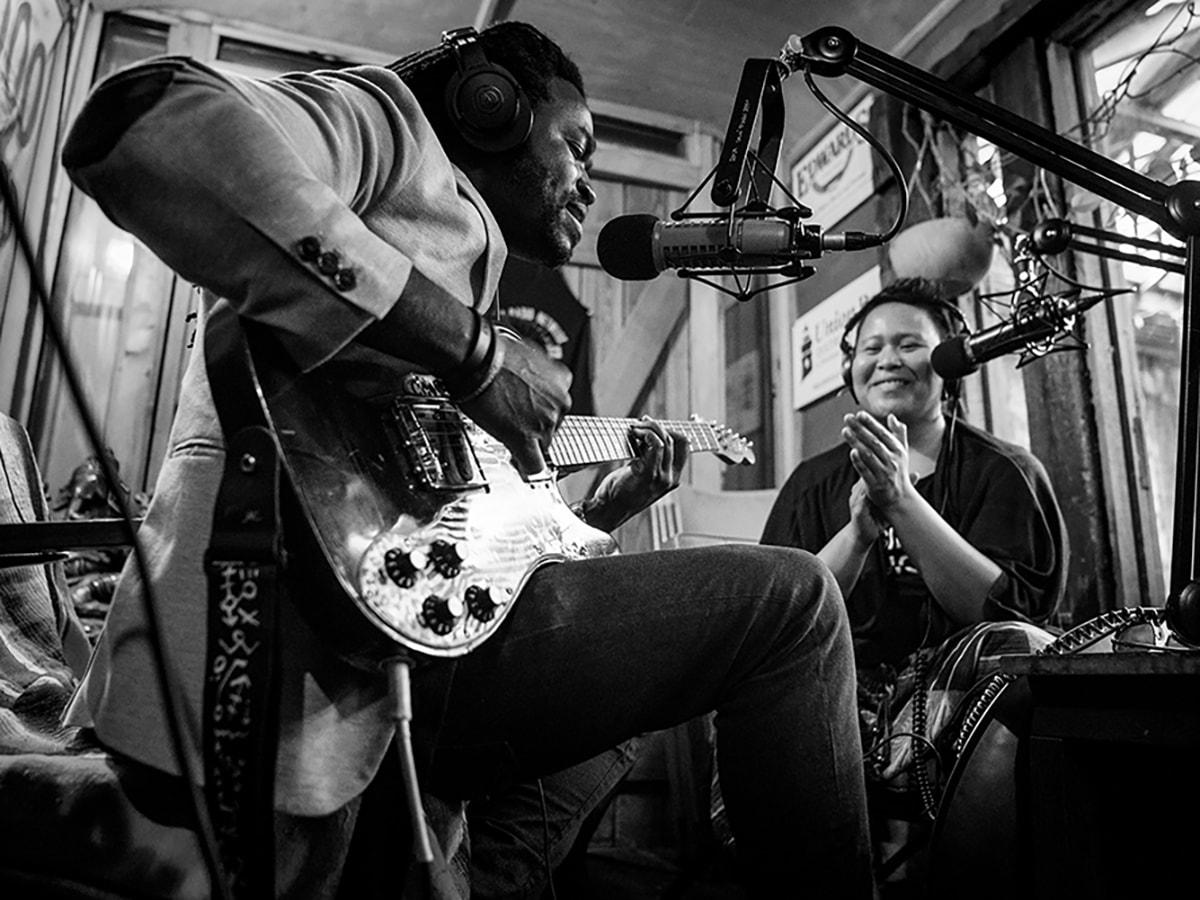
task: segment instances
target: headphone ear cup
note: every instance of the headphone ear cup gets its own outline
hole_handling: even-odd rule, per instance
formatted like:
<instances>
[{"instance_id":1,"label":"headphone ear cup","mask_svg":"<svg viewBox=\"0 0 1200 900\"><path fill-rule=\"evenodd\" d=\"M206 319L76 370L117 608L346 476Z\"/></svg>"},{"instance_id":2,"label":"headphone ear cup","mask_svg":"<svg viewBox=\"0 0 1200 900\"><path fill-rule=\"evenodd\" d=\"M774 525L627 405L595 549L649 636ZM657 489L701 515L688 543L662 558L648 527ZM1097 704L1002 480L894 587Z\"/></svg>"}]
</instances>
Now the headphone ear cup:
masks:
<instances>
[{"instance_id":1,"label":"headphone ear cup","mask_svg":"<svg viewBox=\"0 0 1200 900\"><path fill-rule=\"evenodd\" d=\"M948 321L948 341L962 337L969 337L972 332L965 316L958 305L947 301ZM955 406L959 404L963 384L962 379L949 379L944 381L943 390L943 398Z\"/></svg>"},{"instance_id":2,"label":"headphone ear cup","mask_svg":"<svg viewBox=\"0 0 1200 900\"><path fill-rule=\"evenodd\" d=\"M532 128L532 112L530 103L516 79L504 68L489 61L474 38L467 38L457 45L458 70L451 76L445 90L445 105L448 117L466 143L478 150L497 153L513 149L526 140Z\"/></svg>"},{"instance_id":3,"label":"headphone ear cup","mask_svg":"<svg viewBox=\"0 0 1200 900\"><path fill-rule=\"evenodd\" d=\"M850 316L844 325L839 345L842 354L841 373L843 383L854 402L859 403L853 383L853 370L854 346L851 342L850 335L858 326L868 311L870 304L864 304Z\"/></svg>"},{"instance_id":4,"label":"headphone ear cup","mask_svg":"<svg viewBox=\"0 0 1200 900\"><path fill-rule=\"evenodd\" d=\"M852 399L857 403L857 397L853 382L853 352L844 341L842 347L842 359L841 368L842 380Z\"/></svg>"}]
</instances>

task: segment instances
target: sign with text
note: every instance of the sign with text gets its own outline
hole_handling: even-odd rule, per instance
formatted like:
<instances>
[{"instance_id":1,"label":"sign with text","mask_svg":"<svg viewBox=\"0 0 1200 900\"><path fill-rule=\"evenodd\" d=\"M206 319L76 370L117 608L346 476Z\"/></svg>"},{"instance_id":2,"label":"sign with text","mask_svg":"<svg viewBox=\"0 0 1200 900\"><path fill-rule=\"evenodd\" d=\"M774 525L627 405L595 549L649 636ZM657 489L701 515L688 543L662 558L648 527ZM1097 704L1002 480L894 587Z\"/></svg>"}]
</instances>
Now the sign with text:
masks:
<instances>
[{"instance_id":1,"label":"sign with text","mask_svg":"<svg viewBox=\"0 0 1200 900\"><path fill-rule=\"evenodd\" d=\"M796 319L792 326L793 395L793 409L801 409L834 392L842 386L840 340L845 324L864 303L882 289L880 268L876 266L855 279Z\"/></svg>"},{"instance_id":2,"label":"sign with text","mask_svg":"<svg viewBox=\"0 0 1200 900\"><path fill-rule=\"evenodd\" d=\"M811 221L825 229L831 228L872 195L874 188L873 151L863 138L847 125L840 122L799 160L792 169L793 193L800 202L814 211ZM874 96L869 94L850 111L850 117L865 128L869 125Z\"/></svg>"}]
</instances>

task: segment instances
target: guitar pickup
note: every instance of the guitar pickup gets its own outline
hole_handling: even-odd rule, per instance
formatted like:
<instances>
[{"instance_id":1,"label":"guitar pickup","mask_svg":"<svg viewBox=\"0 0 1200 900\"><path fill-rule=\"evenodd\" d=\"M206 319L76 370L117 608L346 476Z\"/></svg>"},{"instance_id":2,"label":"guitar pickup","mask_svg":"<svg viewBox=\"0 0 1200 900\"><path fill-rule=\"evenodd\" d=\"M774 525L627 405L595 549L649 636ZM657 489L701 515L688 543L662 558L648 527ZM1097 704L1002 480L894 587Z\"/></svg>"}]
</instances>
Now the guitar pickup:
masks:
<instances>
[{"instance_id":1,"label":"guitar pickup","mask_svg":"<svg viewBox=\"0 0 1200 900\"><path fill-rule=\"evenodd\" d=\"M415 398L395 398L387 416L391 426L387 431L403 457L414 488L457 493L488 488L488 484L472 445L460 412L449 400L429 397Z\"/></svg>"}]
</instances>

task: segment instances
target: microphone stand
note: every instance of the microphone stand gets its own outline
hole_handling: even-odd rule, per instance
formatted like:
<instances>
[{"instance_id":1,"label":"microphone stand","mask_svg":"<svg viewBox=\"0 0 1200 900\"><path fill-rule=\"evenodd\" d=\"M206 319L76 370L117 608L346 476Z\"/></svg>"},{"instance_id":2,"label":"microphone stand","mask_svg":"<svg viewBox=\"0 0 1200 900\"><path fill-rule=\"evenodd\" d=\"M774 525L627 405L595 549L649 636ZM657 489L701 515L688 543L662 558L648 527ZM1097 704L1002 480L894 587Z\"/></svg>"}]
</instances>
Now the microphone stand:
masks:
<instances>
[{"instance_id":1,"label":"microphone stand","mask_svg":"<svg viewBox=\"0 0 1200 900\"><path fill-rule=\"evenodd\" d=\"M791 36L779 57L790 73L801 69L822 76L851 75L873 87L969 131L1136 214L1145 216L1185 243L1180 406L1171 569L1167 606L1168 621L1185 640L1200 642L1200 464L1200 347L1197 343L1197 280L1200 275L1200 182L1184 181L1171 186L1147 177L1009 111L953 87L949 83L862 42L845 29L826 26L803 37Z\"/></svg>"},{"instance_id":2,"label":"microphone stand","mask_svg":"<svg viewBox=\"0 0 1200 900\"><path fill-rule=\"evenodd\" d=\"M1182 248L1147 239L1124 235L1071 222L1057 217L1040 221L1033 229L1031 237L1032 249L1038 256L1053 255L1068 249L1106 258L1137 263L1143 265L1156 267L1165 271L1184 274L1185 268L1184 263L1161 259L1163 255L1185 257L1186 251ZM1158 253L1159 257L1151 259L1107 244L1111 243L1124 244ZM1089 241L1080 240L1081 237L1094 239Z\"/></svg>"}]
</instances>

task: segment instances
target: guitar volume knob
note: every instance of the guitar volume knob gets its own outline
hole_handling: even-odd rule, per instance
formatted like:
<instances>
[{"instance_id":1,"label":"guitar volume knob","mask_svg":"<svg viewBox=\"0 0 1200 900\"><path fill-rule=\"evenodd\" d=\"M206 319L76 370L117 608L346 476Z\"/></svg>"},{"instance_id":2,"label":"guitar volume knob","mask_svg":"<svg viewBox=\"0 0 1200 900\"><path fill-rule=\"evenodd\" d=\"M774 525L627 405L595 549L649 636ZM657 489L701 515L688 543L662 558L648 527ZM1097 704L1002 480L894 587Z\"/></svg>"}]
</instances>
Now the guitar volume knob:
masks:
<instances>
[{"instance_id":1,"label":"guitar volume knob","mask_svg":"<svg viewBox=\"0 0 1200 900\"><path fill-rule=\"evenodd\" d=\"M442 540L436 540L431 543L429 554L429 563L436 572L446 578L454 578L460 573L464 557L457 544Z\"/></svg>"},{"instance_id":2,"label":"guitar volume knob","mask_svg":"<svg viewBox=\"0 0 1200 900\"><path fill-rule=\"evenodd\" d=\"M473 585L466 589L465 593L467 610L470 615L478 621L485 623L492 620L499 605L492 598L490 590L486 587Z\"/></svg>"},{"instance_id":3,"label":"guitar volume knob","mask_svg":"<svg viewBox=\"0 0 1200 900\"><path fill-rule=\"evenodd\" d=\"M402 588L409 588L415 584L417 573L426 566L427 560L425 554L418 549L407 553L399 548L392 548L387 551L384 557L384 570L387 577L398 586Z\"/></svg>"},{"instance_id":4,"label":"guitar volume knob","mask_svg":"<svg viewBox=\"0 0 1200 900\"><path fill-rule=\"evenodd\" d=\"M428 595L422 605L422 610L419 617L420 623L441 637L451 632L458 619L462 614L462 604L454 598L445 598L435 595Z\"/></svg>"}]
</instances>

